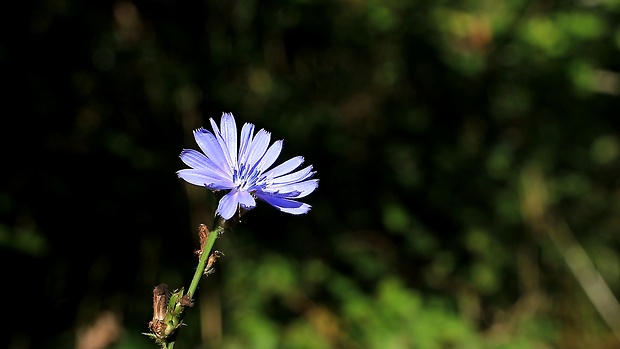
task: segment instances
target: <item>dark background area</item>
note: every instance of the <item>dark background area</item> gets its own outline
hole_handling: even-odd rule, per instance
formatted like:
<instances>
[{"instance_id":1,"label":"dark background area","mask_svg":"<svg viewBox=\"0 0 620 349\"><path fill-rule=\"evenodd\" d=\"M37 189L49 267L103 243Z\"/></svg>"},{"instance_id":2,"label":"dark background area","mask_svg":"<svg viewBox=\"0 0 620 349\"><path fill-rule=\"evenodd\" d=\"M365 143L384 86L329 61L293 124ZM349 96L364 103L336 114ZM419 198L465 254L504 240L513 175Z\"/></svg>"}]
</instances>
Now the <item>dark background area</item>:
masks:
<instances>
[{"instance_id":1,"label":"dark background area","mask_svg":"<svg viewBox=\"0 0 620 349\"><path fill-rule=\"evenodd\" d=\"M317 191L305 199L314 209L302 217L283 214L263 203L245 216L243 223L217 240L215 248L224 252L215 273L203 281L175 348L620 348L620 309L615 297L620 291L619 233L620 227L620 96L620 2L612 0L569 2L539 1L302 1L104 1L52 0L8 3L2 13L0 37L0 71L4 85L0 145L4 162L0 192L0 258L3 263L1 348L153 348L157 346L143 334L152 315L152 288L163 281L172 289L189 286L196 262L198 223L212 224L214 204L207 191L184 183L174 172L185 167L178 156L183 148L197 148L191 131L231 111L240 127L245 121L272 132L272 140L285 139L280 162L301 154L313 166L321 183Z\"/></svg>"}]
</instances>

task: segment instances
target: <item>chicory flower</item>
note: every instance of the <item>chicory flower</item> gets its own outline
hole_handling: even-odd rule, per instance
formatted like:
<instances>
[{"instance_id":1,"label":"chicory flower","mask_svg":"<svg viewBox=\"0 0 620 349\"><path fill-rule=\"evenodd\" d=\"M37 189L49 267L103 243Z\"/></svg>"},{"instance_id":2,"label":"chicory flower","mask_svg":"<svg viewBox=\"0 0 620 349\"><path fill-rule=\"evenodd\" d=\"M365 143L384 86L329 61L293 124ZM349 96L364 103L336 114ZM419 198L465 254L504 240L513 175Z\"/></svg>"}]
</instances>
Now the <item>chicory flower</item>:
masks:
<instances>
[{"instance_id":1,"label":"chicory flower","mask_svg":"<svg viewBox=\"0 0 620 349\"><path fill-rule=\"evenodd\" d=\"M295 200L306 197L318 187L318 179L311 179L315 173L311 165L296 171L304 161L302 155L292 158L273 168L269 169L276 161L282 150L283 140L277 140L269 147L271 134L263 129L254 134L255 125L247 122L242 126L239 143L237 139L237 127L232 113L223 113L219 129L213 118L209 119L214 133L203 128L195 129L194 134L195 139L202 152L191 149L184 149L180 155L181 160L191 168L177 171L177 175L190 184L202 186L214 191L229 191L220 199L216 213L226 220L232 218L239 209L250 210L256 206L256 198L264 201L282 212L297 215L307 213L312 206Z\"/></svg>"}]
</instances>

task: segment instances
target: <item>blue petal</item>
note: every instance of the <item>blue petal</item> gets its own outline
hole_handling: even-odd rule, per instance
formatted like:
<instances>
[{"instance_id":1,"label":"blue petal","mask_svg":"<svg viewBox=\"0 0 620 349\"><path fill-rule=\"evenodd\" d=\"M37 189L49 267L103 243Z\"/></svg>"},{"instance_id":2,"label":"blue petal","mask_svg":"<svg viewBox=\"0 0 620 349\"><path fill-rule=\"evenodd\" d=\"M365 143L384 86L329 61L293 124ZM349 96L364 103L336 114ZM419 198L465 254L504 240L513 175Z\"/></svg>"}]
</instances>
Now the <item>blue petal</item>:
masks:
<instances>
[{"instance_id":1,"label":"blue petal","mask_svg":"<svg viewBox=\"0 0 620 349\"><path fill-rule=\"evenodd\" d=\"M253 208L256 206L256 202L254 198L249 192L245 191L238 191L237 194L239 203L244 209L248 210Z\"/></svg>"},{"instance_id":2,"label":"blue petal","mask_svg":"<svg viewBox=\"0 0 620 349\"><path fill-rule=\"evenodd\" d=\"M256 170L261 171L265 170L272 166L275 162L280 154L283 146L283 140L278 140L273 143L269 148L265 154L256 168Z\"/></svg>"},{"instance_id":3,"label":"blue petal","mask_svg":"<svg viewBox=\"0 0 620 349\"><path fill-rule=\"evenodd\" d=\"M214 118L210 118L209 120L212 127L214 131L213 133L216 138L219 145L222 150L225 160L226 158L227 166L233 169L236 168L236 158L233 162L233 156L230 154L234 152L229 147L228 143L223 137L222 133L213 119ZM236 142L235 140L234 153L236 157L236 143ZM221 121L223 127L224 119L225 119L224 114Z\"/></svg>"},{"instance_id":4,"label":"blue petal","mask_svg":"<svg viewBox=\"0 0 620 349\"><path fill-rule=\"evenodd\" d=\"M269 171L265 173L262 177L263 178L269 179L281 176L289 173L297 168L304 162L304 159L301 155L296 157L292 158L281 164Z\"/></svg>"},{"instance_id":5,"label":"blue petal","mask_svg":"<svg viewBox=\"0 0 620 349\"><path fill-rule=\"evenodd\" d=\"M220 216L227 220L231 218L236 212L240 204L246 210L253 209L256 205L256 202L252 195L246 191L241 191L233 189L222 198L219 203L217 211Z\"/></svg>"},{"instance_id":6,"label":"blue petal","mask_svg":"<svg viewBox=\"0 0 620 349\"><path fill-rule=\"evenodd\" d=\"M311 207L310 205L292 200L277 197L269 195L264 195L257 193L256 195L261 199L281 211L287 213L297 215L304 214L308 212Z\"/></svg>"},{"instance_id":7,"label":"blue petal","mask_svg":"<svg viewBox=\"0 0 620 349\"><path fill-rule=\"evenodd\" d=\"M230 219L237 211L239 203L239 199L237 194L237 190L233 189L228 193L221 198L218 205L217 212L220 216L226 220Z\"/></svg>"},{"instance_id":8,"label":"blue petal","mask_svg":"<svg viewBox=\"0 0 620 349\"><path fill-rule=\"evenodd\" d=\"M209 121L211 125L215 135L219 134L221 133L217 125L213 119L214 118L210 118Z\"/></svg>"},{"instance_id":9,"label":"blue petal","mask_svg":"<svg viewBox=\"0 0 620 349\"><path fill-rule=\"evenodd\" d=\"M281 176L273 179L272 184L282 184L293 183L302 181L311 177L316 173L312 171L312 165L296 172Z\"/></svg>"},{"instance_id":10,"label":"blue petal","mask_svg":"<svg viewBox=\"0 0 620 349\"><path fill-rule=\"evenodd\" d=\"M239 155L238 160L238 164L246 164L250 151L249 147L252 142L254 127L254 125L250 123L245 123L242 128L240 142Z\"/></svg>"},{"instance_id":11,"label":"blue petal","mask_svg":"<svg viewBox=\"0 0 620 349\"><path fill-rule=\"evenodd\" d=\"M277 197L292 198L302 198L310 194L315 191L318 187L318 179L313 179L302 182L282 185L276 185L270 186L263 192L274 193Z\"/></svg>"},{"instance_id":12,"label":"blue petal","mask_svg":"<svg viewBox=\"0 0 620 349\"><path fill-rule=\"evenodd\" d=\"M222 148L214 135L210 132L203 128L201 128L194 131L194 136L197 143L206 156L214 162L214 164L224 172L232 176L232 170L225 156Z\"/></svg>"},{"instance_id":13,"label":"blue petal","mask_svg":"<svg viewBox=\"0 0 620 349\"><path fill-rule=\"evenodd\" d=\"M235 186L235 185L230 179L218 176L214 173L208 172L198 169L185 169L177 171L177 175L188 183L199 186L205 186L211 189L216 190L229 189Z\"/></svg>"},{"instance_id":14,"label":"blue petal","mask_svg":"<svg viewBox=\"0 0 620 349\"><path fill-rule=\"evenodd\" d=\"M191 149L184 149L180 155L181 160L187 165L195 169L203 169L212 172L217 172L217 175L225 178L228 176L223 172L207 157L203 154L195 150Z\"/></svg>"},{"instance_id":15,"label":"blue petal","mask_svg":"<svg viewBox=\"0 0 620 349\"><path fill-rule=\"evenodd\" d=\"M223 138L227 145L232 163L233 166L236 167L237 161L237 129L236 125L235 120L232 113L223 113L221 120L221 133Z\"/></svg>"},{"instance_id":16,"label":"blue petal","mask_svg":"<svg viewBox=\"0 0 620 349\"><path fill-rule=\"evenodd\" d=\"M251 167L249 168L255 168L256 166L263 157L268 148L271 134L263 129L260 129L257 133L252 142L249 149L249 155L246 163Z\"/></svg>"},{"instance_id":17,"label":"blue petal","mask_svg":"<svg viewBox=\"0 0 620 349\"><path fill-rule=\"evenodd\" d=\"M287 213L295 215L298 215L305 214L310 211L310 210L312 206L308 204L303 203L300 207L292 208L280 208L281 211Z\"/></svg>"}]
</instances>

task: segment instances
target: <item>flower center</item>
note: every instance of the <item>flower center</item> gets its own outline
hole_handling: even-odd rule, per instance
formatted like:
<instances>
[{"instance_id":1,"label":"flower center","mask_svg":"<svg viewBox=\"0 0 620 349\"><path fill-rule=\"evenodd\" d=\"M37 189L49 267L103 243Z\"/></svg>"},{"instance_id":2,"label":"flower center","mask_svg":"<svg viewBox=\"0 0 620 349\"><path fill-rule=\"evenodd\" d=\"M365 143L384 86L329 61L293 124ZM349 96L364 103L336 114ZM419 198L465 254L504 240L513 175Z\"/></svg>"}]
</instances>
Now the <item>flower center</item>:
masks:
<instances>
[{"instance_id":1,"label":"flower center","mask_svg":"<svg viewBox=\"0 0 620 349\"><path fill-rule=\"evenodd\" d=\"M261 172L256 170L249 171L247 164L241 164L239 170L233 170L233 181L235 184L237 190L245 190L245 191L249 190L256 185L258 179Z\"/></svg>"}]
</instances>

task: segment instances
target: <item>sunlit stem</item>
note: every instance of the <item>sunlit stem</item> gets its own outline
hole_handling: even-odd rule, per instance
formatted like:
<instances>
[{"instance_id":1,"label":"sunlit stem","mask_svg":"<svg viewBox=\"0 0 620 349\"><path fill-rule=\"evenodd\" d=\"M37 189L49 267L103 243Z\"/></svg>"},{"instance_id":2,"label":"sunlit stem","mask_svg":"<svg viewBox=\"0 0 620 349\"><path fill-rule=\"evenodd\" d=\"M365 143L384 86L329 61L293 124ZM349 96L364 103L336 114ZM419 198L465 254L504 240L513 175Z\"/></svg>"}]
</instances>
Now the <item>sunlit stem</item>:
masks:
<instances>
[{"instance_id":1,"label":"sunlit stem","mask_svg":"<svg viewBox=\"0 0 620 349\"><path fill-rule=\"evenodd\" d=\"M199 262L194 275L192 281L188 290L188 293L192 299L199 284L199 282L204 274L208 259L216 239L222 233L224 229L221 223L218 227L211 231L210 231L205 244L203 252L200 257Z\"/></svg>"},{"instance_id":2,"label":"sunlit stem","mask_svg":"<svg viewBox=\"0 0 620 349\"><path fill-rule=\"evenodd\" d=\"M196 290L201 279L204 274L208 259L211 253L211 251L218 236L225 230L224 226L226 222L222 220L218 226L214 230L210 231L202 253L200 256L199 262L187 293L189 294L191 299L193 299ZM175 344L175 340L174 339L167 343L163 345L163 349L173 349Z\"/></svg>"}]
</instances>

